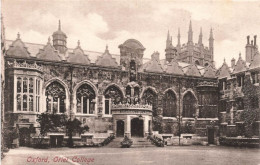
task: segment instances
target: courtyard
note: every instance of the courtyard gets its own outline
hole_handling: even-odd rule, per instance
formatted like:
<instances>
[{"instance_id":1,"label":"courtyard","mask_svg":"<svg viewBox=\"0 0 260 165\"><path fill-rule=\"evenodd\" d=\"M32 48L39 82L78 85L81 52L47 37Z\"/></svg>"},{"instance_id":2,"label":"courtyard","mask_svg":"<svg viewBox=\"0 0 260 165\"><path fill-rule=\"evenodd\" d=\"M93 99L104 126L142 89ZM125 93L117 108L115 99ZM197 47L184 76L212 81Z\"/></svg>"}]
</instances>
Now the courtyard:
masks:
<instances>
[{"instance_id":1,"label":"courtyard","mask_svg":"<svg viewBox=\"0 0 260 165\"><path fill-rule=\"evenodd\" d=\"M91 165L139 165L145 164L166 165L184 164L191 165L195 164L204 165L214 164L223 165L260 165L260 150L258 149L237 148L220 146L169 146L162 148L157 147L141 148L107 148L103 147L99 148L62 148L40 149L36 149L23 147L12 149L8 152L2 161L2 165L13 165L48 164L71 165L69 164L78 165L82 165L86 164Z\"/></svg>"}]
</instances>

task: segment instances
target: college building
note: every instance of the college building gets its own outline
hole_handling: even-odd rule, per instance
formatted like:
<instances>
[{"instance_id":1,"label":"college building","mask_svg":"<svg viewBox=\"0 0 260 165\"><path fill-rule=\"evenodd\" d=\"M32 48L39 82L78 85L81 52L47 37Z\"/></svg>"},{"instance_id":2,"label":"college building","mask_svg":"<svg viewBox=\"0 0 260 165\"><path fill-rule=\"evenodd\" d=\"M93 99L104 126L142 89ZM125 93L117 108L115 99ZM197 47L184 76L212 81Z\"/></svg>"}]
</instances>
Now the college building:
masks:
<instances>
[{"instance_id":1,"label":"college building","mask_svg":"<svg viewBox=\"0 0 260 165\"><path fill-rule=\"evenodd\" d=\"M224 62L220 69L215 69L214 58L214 41L212 28L210 32L208 47L203 45L202 38L202 29L200 33L198 43L193 43L193 34L191 21L188 32L188 41L185 45L180 43L180 30L177 45L173 47L172 38L169 32L166 38L165 54L162 61L158 52L154 52L149 59L143 58L145 51L145 46L136 39L128 39L123 43L119 43L120 54L110 54L108 46L104 46L104 52L98 52L83 50L79 40L74 48L67 48L67 34L63 32L59 21L58 30L52 34L52 38L46 38L46 44L37 44L22 41L22 36L18 32L16 40L5 40L4 65L2 65L4 78L4 125L5 129L17 132L19 136L14 136L11 142L13 146L27 146L39 135L39 124L36 120L38 114L45 113L65 114L78 119L85 125L89 126L89 131L82 134L73 135L73 139L79 139L83 142L87 138L94 139L100 136L108 136L113 133L116 137L124 136L133 137L145 137L153 133L172 137L188 135L192 137L205 137L209 143L216 144L219 136L242 136L243 130L243 121L239 115L246 109L255 108L259 111L260 92L259 88L260 58L255 36L250 44L249 37L246 46L246 61L240 56L238 60L233 59L231 68ZM63 130L49 133L45 137L48 142L67 139L69 135ZM259 137L259 119L255 119L252 127L254 135ZM253 105L243 103L251 101ZM250 86L244 90L243 86Z\"/></svg>"}]
</instances>

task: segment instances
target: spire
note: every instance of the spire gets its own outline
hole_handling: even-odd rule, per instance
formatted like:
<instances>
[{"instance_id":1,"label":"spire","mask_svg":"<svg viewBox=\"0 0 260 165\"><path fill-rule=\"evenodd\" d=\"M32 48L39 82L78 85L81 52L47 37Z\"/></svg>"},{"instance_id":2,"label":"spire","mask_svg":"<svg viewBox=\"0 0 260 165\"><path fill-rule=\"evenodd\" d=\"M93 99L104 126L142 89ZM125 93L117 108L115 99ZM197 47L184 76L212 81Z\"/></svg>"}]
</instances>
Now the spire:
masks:
<instances>
[{"instance_id":1,"label":"spire","mask_svg":"<svg viewBox=\"0 0 260 165\"><path fill-rule=\"evenodd\" d=\"M212 27L210 31L209 44L209 49L212 56L213 56L214 52L214 40L213 35L213 31Z\"/></svg>"},{"instance_id":2,"label":"spire","mask_svg":"<svg viewBox=\"0 0 260 165\"><path fill-rule=\"evenodd\" d=\"M210 38L208 39L214 39L213 36L213 29L211 27L210 34Z\"/></svg>"},{"instance_id":3,"label":"spire","mask_svg":"<svg viewBox=\"0 0 260 165\"><path fill-rule=\"evenodd\" d=\"M51 39L52 38L48 37L48 41L47 44L50 44Z\"/></svg>"},{"instance_id":4,"label":"spire","mask_svg":"<svg viewBox=\"0 0 260 165\"><path fill-rule=\"evenodd\" d=\"M178 37L177 35L178 39L178 45L176 46L180 47L181 46L180 39L181 35L180 37L180 28L178 28Z\"/></svg>"},{"instance_id":5,"label":"spire","mask_svg":"<svg viewBox=\"0 0 260 165\"><path fill-rule=\"evenodd\" d=\"M80 40L78 40L77 45L78 43L78 47L80 47Z\"/></svg>"},{"instance_id":6,"label":"spire","mask_svg":"<svg viewBox=\"0 0 260 165\"><path fill-rule=\"evenodd\" d=\"M106 48L105 53L109 53L108 46L106 43Z\"/></svg>"},{"instance_id":7,"label":"spire","mask_svg":"<svg viewBox=\"0 0 260 165\"><path fill-rule=\"evenodd\" d=\"M190 21L188 35L188 43L193 43L193 37L192 26L192 22Z\"/></svg>"},{"instance_id":8,"label":"spire","mask_svg":"<svg viewBox=\"0 0 260 165\"><path fill-rule=\"evenodd\" d=\"M17 35L17 39L20 39L20 33L18 31Z\"/></svg>"},{"instance_id":9,"label":"spire","mask_svg":"<svg viewBox=\"0 0 260 165\"><path fill-rule=\"evenodd\" d=\"M167 41L171 40L170 39L170 34L168 29L167 37Z\"/></svg>"},{"instance_id":10,"label":"spire","mask_svg":"<svg viewBox=\"0 0 260 165\"><path fill-rule=\"evenodd\" d=\"M202 45L202 36L203 38L202 32L202 28L200 28L200 32L198 44L201 45Z\"/></svg>"},{"instance_id":11,"label":"spire","mask_svg":"<svg viewBox=\"0 0 260 165\"><path fill-rule=\"evenodd\" d=\"M61 23L59 19L59 23L58 30L61 30Z\"/></svg>"},{"instance_id":12,"label":"spire","mask_svg":"<svg viewBox=\"0 0 260 165\"><path fill-rule=\"evenodd\" d=\"M171 39L170 34L168 29L166 44L166 50L171 44Z\"/></svg>"}]
</instances>

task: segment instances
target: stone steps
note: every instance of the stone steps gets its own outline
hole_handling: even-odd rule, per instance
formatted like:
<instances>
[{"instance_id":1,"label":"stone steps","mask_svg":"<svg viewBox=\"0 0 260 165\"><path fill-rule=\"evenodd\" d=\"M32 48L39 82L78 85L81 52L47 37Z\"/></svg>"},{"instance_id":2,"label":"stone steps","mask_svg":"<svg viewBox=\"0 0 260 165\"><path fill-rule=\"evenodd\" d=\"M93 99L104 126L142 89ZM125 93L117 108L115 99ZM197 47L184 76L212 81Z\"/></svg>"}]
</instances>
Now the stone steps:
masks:
<instances>
[{"instance_id":1,"label":"stone steps","mask_svg":"<svg viewBox=\"0 0 260 165\"><path fill-rule=\"evenodd\" d=\"M133 142L133 145L130 147L135 148L143 148L152 147L156 147L152 144L150 144L152 143L145 138L135 137L132 138Z\"/></svg>"}]
</instances>

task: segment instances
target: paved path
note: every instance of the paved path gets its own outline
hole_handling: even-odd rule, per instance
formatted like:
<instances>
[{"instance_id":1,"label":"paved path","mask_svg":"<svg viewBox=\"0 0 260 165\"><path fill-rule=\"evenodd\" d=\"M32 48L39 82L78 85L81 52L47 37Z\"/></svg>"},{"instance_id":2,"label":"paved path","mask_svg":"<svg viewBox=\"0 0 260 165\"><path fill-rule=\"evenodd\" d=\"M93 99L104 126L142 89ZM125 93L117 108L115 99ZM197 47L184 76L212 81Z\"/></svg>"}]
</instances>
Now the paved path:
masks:
<instances>
[{"instance_id":1,"label":"paved path","mask_svg":"<svg viewBox=\"0 0 260 165\"><path fill-rule=\"evenodd\" d=\"M95 165L162 165L187 165L210 165L214 164L221 165L260 165L260 149L243 149L230 147L212 146L169 146L162 148L157 147L143 148L103 148L105 147L97 148L56 148L44 150L35 149L22 147L17 149L11 149L6 155L2 162L3 165L25 165L36 164L35 163L31 161L39 159L43 160L47 158L48 162L37 162L37 164L71 165L78 165L82 164Z\"/></svg>"}]
</instances>

